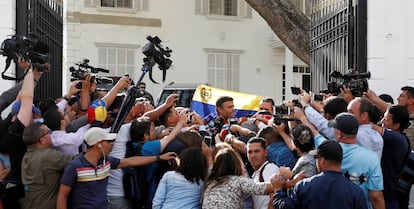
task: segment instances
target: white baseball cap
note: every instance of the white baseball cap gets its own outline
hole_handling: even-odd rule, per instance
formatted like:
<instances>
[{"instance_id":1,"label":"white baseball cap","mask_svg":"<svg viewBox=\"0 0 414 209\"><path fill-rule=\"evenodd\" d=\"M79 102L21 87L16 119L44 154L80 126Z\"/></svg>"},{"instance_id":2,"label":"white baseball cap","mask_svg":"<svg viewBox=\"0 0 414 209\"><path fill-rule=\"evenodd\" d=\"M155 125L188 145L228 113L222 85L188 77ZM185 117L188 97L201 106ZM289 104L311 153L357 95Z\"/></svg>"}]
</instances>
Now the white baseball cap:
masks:
<instances>
[{"instance_id":1,"label":"white baseball cap","mask_svg":"<svg viewBox=\"0 0 414 209\"><path fill-rule=\"evenodd\" d=\"M84 136L85 142L88 146L92 146L101 141L107 140L110 141L116 140L115 139L117 135L116 133L109 133L104 129L97 127L93 127L89 129L88 130Z\"/></svg>"}]
</instances>

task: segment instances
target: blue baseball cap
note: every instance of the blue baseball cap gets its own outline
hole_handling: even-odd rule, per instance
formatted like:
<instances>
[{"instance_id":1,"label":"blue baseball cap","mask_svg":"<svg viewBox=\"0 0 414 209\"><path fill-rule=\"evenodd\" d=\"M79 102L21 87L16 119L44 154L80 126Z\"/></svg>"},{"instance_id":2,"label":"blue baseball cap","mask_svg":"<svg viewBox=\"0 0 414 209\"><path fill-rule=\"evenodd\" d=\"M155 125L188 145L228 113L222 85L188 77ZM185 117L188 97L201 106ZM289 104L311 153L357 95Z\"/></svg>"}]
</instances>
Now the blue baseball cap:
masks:
<instances>
[{"instance_id":1,"label":"blue baseball cap","mask_svg":"<svg viewBox=\"0 0 414 209\"><path fill-rule=\"evenodd\" d=\"M11 114L13 115L17 115L17 114L20 110L21 104L21 100L17 100L19 101L15 101L12 106L11 110ZM36 107L33 104L32 106L32 112L35 114L41 114L41 113L40 109Z\"/></svg>"}]
</instances>

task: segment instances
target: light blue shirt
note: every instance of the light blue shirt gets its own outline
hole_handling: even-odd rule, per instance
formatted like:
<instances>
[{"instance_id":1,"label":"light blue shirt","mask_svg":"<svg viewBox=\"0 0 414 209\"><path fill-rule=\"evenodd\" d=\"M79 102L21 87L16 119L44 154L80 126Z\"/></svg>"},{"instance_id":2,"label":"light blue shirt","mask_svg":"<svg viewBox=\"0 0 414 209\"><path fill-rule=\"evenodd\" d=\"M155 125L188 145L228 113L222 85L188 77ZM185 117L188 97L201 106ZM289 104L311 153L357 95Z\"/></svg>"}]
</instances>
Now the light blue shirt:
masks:
<instances>
[{"instance_id":1,"label":"light blue shirt","mask_svg":"<svg viewBox=\"0 0 414 209\"><path fill-rule=\"evenodd\" d=\"M383 140L381 135L376 131L372 129L371 124L363 124L359 126L357 137L357 143L362 146L370 150L371 150L377 154L378 159L381 159L383 147ZM322 116L319 112L318 112L313 108L309 107L305 109L305 114L307 118L317 129L323 136L330 140L336 140L334 133L334 128L328 127L328 120Z\"/></svg>"},{"instance_id":2,"label":"light blue shirt","mask_svg":"<svg viewBox=\"0 0 414 209\"><path fill-rule=\"evenodd\" d=\"M203 181L198 184L189 181L181 174L174 171L170 171L165 173L160 182L156 191L155 196L153 200L153 209L175 209L179 208L192 209L197 209L201 208L200 201L203 185Z\"/></svg>"},{"instance_id":3,"label":"light blue shirt","mask_svg":"<svg viewBox=\"0 0 414 209\"><path fill-rule=\"evenodd\" d=\"M382 155L383 148L384 142L382 137L378 132L373 129L371 124L361 124L363 125L359 125L359 127L357 135L357 143L363 147L364 147L376 153L378 157L378 159L381 159Z\"/></svg>"},{"instance_id":4,"label":"light blue shirt","mask_svg":"<svg viewBox=\"0 0 414 209\"><path fill-rule=\"evenodd\" d=\"M306 107L304 111L307 118L316 128L324 137L330 140L336 140L336 138L334 132L334 128L328 127L328 120L324 117L317 111L312 107Z\"/></svg>"},{"instance_id":5,"label":"light blue shirt","mask_svg":"<svg viewBox=\"0 0 414 209\"><path fill-rule=\"evenodd\" d=\"M342 173L344 173L347 178L349 174L349 179L360 187L363 191L365 198L367 202L368 208L372 208L372 206L369 197L369 190L374 191L383 191L383 177L382 172L379 161L377 156L374 152L363 147L357 144L348 144L340 143L343 150L343 159L341 165L341 169ZM325 139L323 136L319 135L315 137L315 145L316 149Z\"/></svg>"}]
</instances>

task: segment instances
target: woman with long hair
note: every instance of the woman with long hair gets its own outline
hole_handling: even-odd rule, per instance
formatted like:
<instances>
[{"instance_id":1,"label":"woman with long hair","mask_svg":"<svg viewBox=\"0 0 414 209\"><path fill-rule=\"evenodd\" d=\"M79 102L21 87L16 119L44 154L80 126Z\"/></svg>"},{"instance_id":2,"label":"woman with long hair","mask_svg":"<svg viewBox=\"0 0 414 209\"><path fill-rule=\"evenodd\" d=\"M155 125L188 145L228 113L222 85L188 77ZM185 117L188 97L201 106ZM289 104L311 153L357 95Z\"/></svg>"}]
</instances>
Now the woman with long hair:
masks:
<instances>
[{"instance_id":1,"label":"woman with long hair","mask_svg":"<svg viewBox=\"0 0 414 209\"><path fill-rule=\"evenodd\" d=\"M244 201L244 194L250 194L265 195L272 191L271 185L263 182L255 182L251 179L244 176L242 161L239 156L233 149L225 148L218 151L217 155L215 156L212 170L209 176L207 177L203 192L202 207L203 209L218 208L245 208Z\"/></svg>"},{"instance_id":2,"label":"woman with long hair","mask_svg":"<svg viewBox=\"0 0 414 209\"><path fill-rule=\"evenodd\" d=\"M208 167L207 160L200 148L191 147L183 150L179 155L175 171L169 171L164 174L158 186L153 202L153 209L174 209L178 208L195 209L200 209L200 199L204 181L208 171Z\"/></svg>"}]
</instances>

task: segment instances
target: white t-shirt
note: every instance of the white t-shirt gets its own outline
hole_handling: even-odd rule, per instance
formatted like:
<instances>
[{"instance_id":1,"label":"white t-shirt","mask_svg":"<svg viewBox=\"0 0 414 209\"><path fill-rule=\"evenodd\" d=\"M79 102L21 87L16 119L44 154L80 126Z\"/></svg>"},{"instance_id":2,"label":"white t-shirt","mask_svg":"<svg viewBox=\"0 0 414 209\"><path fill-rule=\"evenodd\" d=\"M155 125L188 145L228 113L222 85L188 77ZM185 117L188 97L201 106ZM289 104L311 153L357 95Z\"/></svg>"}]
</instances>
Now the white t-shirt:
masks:
<instances>
[{"instance_id":1,"label":"white t-shirt","mask_svg":"<svg viewBox=\"0 0 414 209\"><path fill-rule=\"evenodd\" d=\"M108 155L110 156L122 159L125 157L126 149L126 143L131 139L130 134L130 129L131 123L127 123L129 124L123 124L118 132L118 134L116 138L111 153ZM122 169L111 169L110 172L107 189L107 196L121 197L125 196L123 187L123 183L122 179L123 177L123 173Z\"/></svg>"},{"instance_id":2,"label":"white t-shirt","mask_svg":"<svg viewBox=\"0 0 414 209\"><path fill-rule=\"evenodd\" d=\"M252 178L255 182L259 182L260 171L263 170L262 175L265 183L270 183L270 179L272 175L278 172L279 168L278 166L273 163L266 161L258 170L253 173ZM268 209L269 199L269 195L252 195L255 209ZM263 168L265 165L264 170Z\"/></svg>"}]
</instances>

